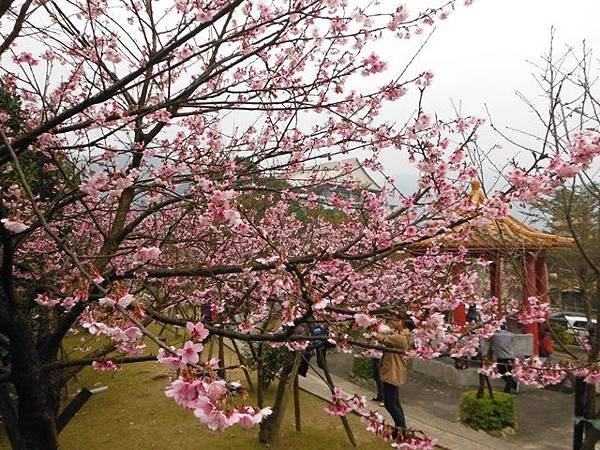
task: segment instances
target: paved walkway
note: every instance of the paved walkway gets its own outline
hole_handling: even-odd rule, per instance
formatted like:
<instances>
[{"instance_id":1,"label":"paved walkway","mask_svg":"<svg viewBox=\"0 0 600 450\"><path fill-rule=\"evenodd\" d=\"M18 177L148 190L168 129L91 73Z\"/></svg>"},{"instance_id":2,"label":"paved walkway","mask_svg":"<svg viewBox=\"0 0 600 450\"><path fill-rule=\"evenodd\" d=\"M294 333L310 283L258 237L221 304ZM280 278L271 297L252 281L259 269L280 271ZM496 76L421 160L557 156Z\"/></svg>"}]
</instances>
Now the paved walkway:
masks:
<instances>
[{"instance_id":1,"label":"paved walkway","mask_svg":"<svg viewBox=\"0 0 600 450\"><path fill-rule=\"evenodd\" d=\"M421 430L428 435L436 438L440 447L451 450L487 450L491 449L518 450L524 448L506 440L493 437L484 432L475 431L457 422L448 421L435 416L414 405L403 404L404 409L408 424L412 428ZM300 388L326 401L331 397L330 390L318 375L311 370L306 378L300 377ZM332 374L334 384L347 394L358 393L369 398L373 397L374 392L363 386L357 385ZM375 403L371 402L371 409L380 413L385 417L389 417L385 409Z\"/></svg>"},{"instance_id":2,"label":"paved walkway","mask_svg":"<svg viewBox=\"0 0 600 450\"><path fill-rule=\"evenodd\" d=\"M573 416L573 395L556 390L542 389L521 385L521 392L515 396L517 419L517 426L514 434L502 436L502 441L510 442L524 450L563 450L572 448ZM400 389L401 403L418 411L423 411L434 417L452 424L459 423L458 413L460 398L465 389L450 385L410 370L408 380ZM348 376L352 369L352 361L333 352L327 357L331 372L346 380L353 382ZM501 390L503 386L502 380L493 380L492 384L496 385L495 390ZM375 388L374 384L363 389L367 391Z\"/></svg>"},{"instance_id":3,"label":"paved walkway","mask_svg":"<svg viewBox=\"0 0 600 450\"><path fill-rule=\"evenodd\" d=\"M524 450L563 450L572 448L573 408L573 396L554 390L544 390L521 386L521 392L515 396L517 419L517 428L514 434L504 436L501 440L512 442ZM458 407L463 389L440 382L412 372L407 383L401 387L401 396L403 404L419 407L430 414L449 422L458 422Z\"/></svg>"}]
</instances>

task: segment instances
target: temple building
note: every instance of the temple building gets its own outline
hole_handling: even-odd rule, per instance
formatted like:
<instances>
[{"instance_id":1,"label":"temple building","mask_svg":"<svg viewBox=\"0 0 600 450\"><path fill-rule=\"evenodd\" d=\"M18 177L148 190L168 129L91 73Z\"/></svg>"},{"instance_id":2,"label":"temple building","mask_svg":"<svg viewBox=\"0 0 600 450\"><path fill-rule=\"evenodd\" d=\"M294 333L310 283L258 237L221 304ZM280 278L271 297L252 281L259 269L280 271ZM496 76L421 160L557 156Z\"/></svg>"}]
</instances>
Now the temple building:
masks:
<instances>
[{"instance_id":1,"label":"temple building","mask_svg":"<svg viewBox=\"0 0 600 450\"><path fill-rule=\"evenodd\" d=\"M361 191L366 190L376 193L381 191L381 186L371 177L357 158L350 158L341 160L330 161L310 167L294 176L293 182L299 184L310 184L310 190L314 192L323 200L329 201L334 193L344 198L351 198L354 200L359 201L361 197Z\"/></svg>"},{"instance_id":2,"label":"temple building","mask_svg":"<svg viewBox=\"0 0 600 450\"><path fill-rule=\"evenodd\" d=\"M521 269L520 273L523 303L527 306L528 298L535 296L549 301L548 274L545 250L572 247L575 243L572 238L547 233L534 229L510 215L503 218L488 221L483 225L468 222L462 223L449 232L415 244L410 247L411 251L424 251L434 243L440 243L444 251L457 251L459 247L464 247L472 257L489 260L490 297L497 297L501 309L503 294L502 289L503 263L511 257ZM473 181L471 185L472 189L469 196L473 203L480 204L486 200L479 181ZM533 353L538 354L538 329L537 324L524 325L522 332L533 334ZM453 313L454 324L466 324L466 310L468 305L460 304Z\"/></svg>"}]
</instances>

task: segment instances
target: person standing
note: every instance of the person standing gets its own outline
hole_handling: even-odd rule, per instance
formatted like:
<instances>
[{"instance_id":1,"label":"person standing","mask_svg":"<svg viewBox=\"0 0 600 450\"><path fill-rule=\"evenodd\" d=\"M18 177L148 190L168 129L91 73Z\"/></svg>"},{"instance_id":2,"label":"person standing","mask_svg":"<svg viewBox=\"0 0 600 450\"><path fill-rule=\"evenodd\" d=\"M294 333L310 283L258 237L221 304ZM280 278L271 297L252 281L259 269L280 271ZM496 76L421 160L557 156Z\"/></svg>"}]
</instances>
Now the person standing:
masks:
<instances>
[{"instance_id":1,"label":"person standing","mask_svg":"<svg viewBox=\"0 0 600 450\"><path fill-rule=\"evenodd\" d=\"M376 402L383 406L383 394L382 385L380 377L380 371L381 357L372 357L371 360L372 372L373 378L376 384L377 388L377 395L371 399L371 400Z\"/></svg>"},{"instance_id":2,"label":"person standing","mask_svg":"<svg viewBox=\"0 0 600 450\"><path fill-rule=\"evenodd\" d=\"M310 360L313 354L315 354L317 358L317 366L321 369L325 369L326 363L326 358L327 350L335 346L326 340L317 340L308 345L303 354L299 367L298 374L301 376L306 377L310 364ZM315 336L323 336L327 334L327 329L323 327L316 327L312 329L311 334ZM299 334L303 334L307 332L304 329L299 327Z\"/></svg>"},{"instance_id":3,"label":"person standing","mask_svg":"<svg viewBox=\"0 0 600 450\"><path fill-rule=\"evenodd\" d=\"M548 359L552 357L553 351L553 346L552 335L549 327L547 323L541 323L538 328L539 342L539 346L538 350L539 356Z\"/></svg>"},{"instance_id":4,"label":"person standing","mask_svg":"<svg viewBox=\"0 0 600 450\"><path fill-rule=\"evenodd\" d=\"M499 373L501 374L505 384L504 393L510 393L513 391L518 392L518 384L510 373L514 366L515 356L513 342L513 334L507 331L503 325L500 330L495 332L491 339L491 349L496 359Z\"/></svg>"},{"instance_id":5,"label":"person standing","mask_svg":"<svg viewBox=\"0 0 600 450\"><path fill-rule=\"evenodd\" d=\"M407 371L405 359L403 353L407 351L409 347L410 337L410 332L403 320L395 320L390 323L391 327L391 334L380 334L377 339L381 344L397 351L384 351L381 361L380 368L380 377L384 404L385 408L392 417L394 423L397 428L392 435L394 439L398 434L398 429L404 429L407 427L403 409L400 402L399 391L399 387L407 381Z\"/></svg>"},{"instance_id":6,"label":"person standing","mask_svg":"<svg viewBox=\"0 0 600 450\"><path fill-rule=\"evenodd\" d=\"M466 319L467 323L471 323L476 324L480 322L480 318L479 314L475 305L470 305L467 311L466 315Z\"/></svg>"}]
</instances>

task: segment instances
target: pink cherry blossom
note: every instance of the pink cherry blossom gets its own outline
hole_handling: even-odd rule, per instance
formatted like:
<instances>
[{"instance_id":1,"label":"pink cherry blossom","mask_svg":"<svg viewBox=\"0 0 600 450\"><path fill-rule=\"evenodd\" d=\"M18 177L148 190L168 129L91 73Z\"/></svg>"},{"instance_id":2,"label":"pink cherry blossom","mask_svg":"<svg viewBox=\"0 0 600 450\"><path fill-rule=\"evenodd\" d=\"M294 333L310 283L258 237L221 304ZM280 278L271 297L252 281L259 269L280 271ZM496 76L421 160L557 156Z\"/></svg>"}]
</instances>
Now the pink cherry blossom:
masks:
<instances>
[{"instance_id":1,"label":"pink cherry blossom","mask_svg":"<svg viewBox=\"0 0 600 450\"><path fill-rule=\"evenodd\" d=\"M202 322L198 322L195 324L189 321L186 325L187 330L189 331L192 337L200 341L204 341L208 337L209 333L204 326Z\"/></svg>"},{"instance_id":2,"label":"pink cherry blossom","mask_svg":"<svg viewBox=\"0 0 600 450\"><path fill-rule=\"evenodd\" d=\"M28 229L28 226L20 222L11 220L7 218L4 218L0 220L5 229L14 233L20 233Z\"/></svg>"},{"instance_id":3,"label":"pink cherry blossom","mask_svg":"<svg viewBox=\"0 0 600 450\"><path fill-rule=\"evenodd\" d=\"M358 313L354 315L354 317L355 323L360 327L367 328L377 323L377 319L375 318L370 317L366 314L362 313Z\"/></svg>"},{"instance_id":4,"label":"pink cherry blossom","mask_svg":"<svg viewBox=\"0 0 600 450\"><path fill-rule=\"evenodd\" d=\"M142 263L158 259L162 253L159 247L145 247L138 250L136 256L138 263Z\"/></svg>"},{"instance_id":5,"label":"pink cherry blossom","mask_svg":"<svg viewBox=\"0 0 600 450\"><path fill-rule=\"evenodd\" d=\"M35 299L36 303L42 306L49 307L55 306L56 305L60 303L60 300L53 298L52 298L45 293L41 293L43 294L38 294Z\"/></svg>"},{"instance_id":6,"label":"pink cherry blossom","mask_svg":"<svg viewBox=\"0 0 600 450\"><path fill-rule=\"evenodd\" d=\"M161 348L158 352L157 359L160 363L164 364L171 369L175 370L182 369L186 369L186 364L181 357L166 352Z\"/></svg>"},{"instance_id":7,"label":"pink cherry blossom","mask_svg":"<svg viewBox=\"0 0 600 450\"><path fill-rule=\"evenodd\" d=\"M203 345L199 343L195 343L191 341L187 341L184 345L182 349L178 349L177 353L181 358L182 361L186 364L194 364L198 363L199 359L198 353L202 351Z\"/></svg>"},{"instance_id":8,"label":"pink cherry blossom","mask_svg":"<svg viewBox=\"0 0 600 450\"><path fill-rule=\"evenodd\" d=\"M364 59L362 62L363 66L362 75L365 76L372 74L383 72L387 67L387 62L382 61L376 53L372 53L369 57Z\"/></svg>"},{"instance_id":9,"label":"pink cherry blossom","mask_svg":"<svg viewBox=\"0 0 600 450\"><path fill-rule=\"evenodd\" d=\"M13 57L13 61L16 63L20 64L22 63L27 64L33 66L37 65L40 62L32 56L31 53L27 52L23 52L18 55Z\"/></svg>"},{"instance_id":10,"label":"pink cherry blossom","mask_svg":"<svg viewBox=\"0 0 600 450\"><path fill-rule=\"evenodd\" d=\"M189 407L198 397L197 387L197 383L191 383L187 382L180 378L171 383L171 384L165 391L165 395L170 398L172 398L179 404L185 407Z\"/></svg>"},{"instance_id":11,"label":"pink cherry blossom","mask_svg":"<svg viewBox=\"0 0 600 450\"><path fill-rule=\"evenodd\" d=\"M352 408L343 400L342 395L342 391L336 387L332 395L331 400L331 404L324 409L325 412L331 415L344 416L352 411Z\"/></svg>"},{"instance_id":12,"label":"pink cherry blossom","mask_svg":"<svg viewBox=\"0 0 600 450\"><path fill-rule=\"evenodd\" d=\"M92 362L92 366L95 370L105 372L114 372L118 370L119 366L112 361L108 360L106 361L94 361Z\"/></svg>"}]
</instances>

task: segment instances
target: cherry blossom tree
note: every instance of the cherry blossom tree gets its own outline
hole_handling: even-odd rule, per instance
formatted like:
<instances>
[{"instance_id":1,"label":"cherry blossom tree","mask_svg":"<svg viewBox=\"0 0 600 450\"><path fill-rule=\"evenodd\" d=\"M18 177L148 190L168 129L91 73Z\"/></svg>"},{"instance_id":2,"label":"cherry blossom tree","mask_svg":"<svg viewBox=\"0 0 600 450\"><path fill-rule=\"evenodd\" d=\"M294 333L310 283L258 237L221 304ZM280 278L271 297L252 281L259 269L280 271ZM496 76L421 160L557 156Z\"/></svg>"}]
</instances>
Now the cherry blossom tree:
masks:
<instances>
[{"instance_id":1,"label":"cherry blossom tree","mask_svg":"<svg viewBox=\"0 0 600 450\"><path fill-rule=\"evenodd\" d=\"M578 336L577 340L584 352L574 352L562 344L559 336L554 337L561 350L568 355L569 361L563 363L560 367L526 370L525 378L540 384L545 384L545 377L552 378L553 383L572 377L575 390L575 430L574 447L592 449L600 438L597 423L600 414L596 395L597 374L595 370L600 350L600 307L600 268L598 264L598 208L600 197L597 163L587 167L573 167L557 157L553 161L559 172L574 177L550 197L542 197L533 207L531 215L546 228L574 238L575 246L568 251L560 251L553 255L554 267L562 272L561 278L572 279L571 283L583 293L581 303L588 321L589 337ZM560 155L562 149L571 147L573 137L597 134L600 124L598 90L593 80L597 77L597 69L591 49L584 44L577 48L557 45L553 31L548 51L537 65L536 79L545 102L543 106L528 96L522 95L523 99L534 112L546 134L535 137L546 148L550 148L555 155ZM590 147L581 157L590 158ZM558 281L558 290L563 289L564 284Z\"/></svg>"},{"instance_id":2,"label":"cherry blossom tree","mask_svg":"<svg viewBox=\"0 0 600 450\"><path fill-rule=\"evenodd\" d=\"M247 403L245 387L229 379L222 360L204 358L203 346L210 337L282 347L298 353L312 341L329 340L341 351L368 354L386 349L375 340L386 318L409 314L416 321L412 357L467 356L476 353L479 336L489 336L506 319L475 293L476 276L453 276L453 266L472 264L463 252L448 254L434 246L425 254L411 255L410 246L468 221L479 222L506 215L512 200L536 200L588 166L600 151L598 130L580 130L564 145L534 153L530 164L507 171L507 188L490 195L483 205L473 205L465 195L465 183L478 175L468 156L484 120L472 116L446 121L427 111L422 97L435 77L431 71L392 73L373 49L381 39L402 41L419 34L459 6L453 0L410 14L404 6L339 0L255 1L250 0L78 1L14 0L1 7L0 145L2 249L0 319L1 344L8 354L2 380L15 390L16 400L2 389L2 408L16 408L17 416L9 431L14 448L58 448L57 420L60 388L83 366L110 372L125 364L156 359L174 374L164 393L214 431L236 425L247 427L270 420L271 409ZM378 157L384 150L405 154L420 172L416 193L400 195L388 177L382 192L361 191L360 199L318 196L314 188L326 182L360 192L361 187L338 175L324 181L319 162L360 154L367 169L383 172ZM380 416L367 410L362 397L345 398L335 390L330 414L360 413L369 431L410 448L431 448L435 441L413 429L398 433ZM449 322L446 317L460 302L479 305L484 324L470 331ZM61 350L70 333L87 337L90 349L83 357L71 357ZM543 320L543 309L526 309L516 302L510 312L528 321ZM159 326L179 330L179 342L166 342L156 333ZM414 112L403 124L385 119L389 109ZM315 323L328 328L324 336L309 333ZM407 93L416 94L417 104L409 104ZM586 367L592 377L599 371Z\"/></svg>"}]
</instances>

